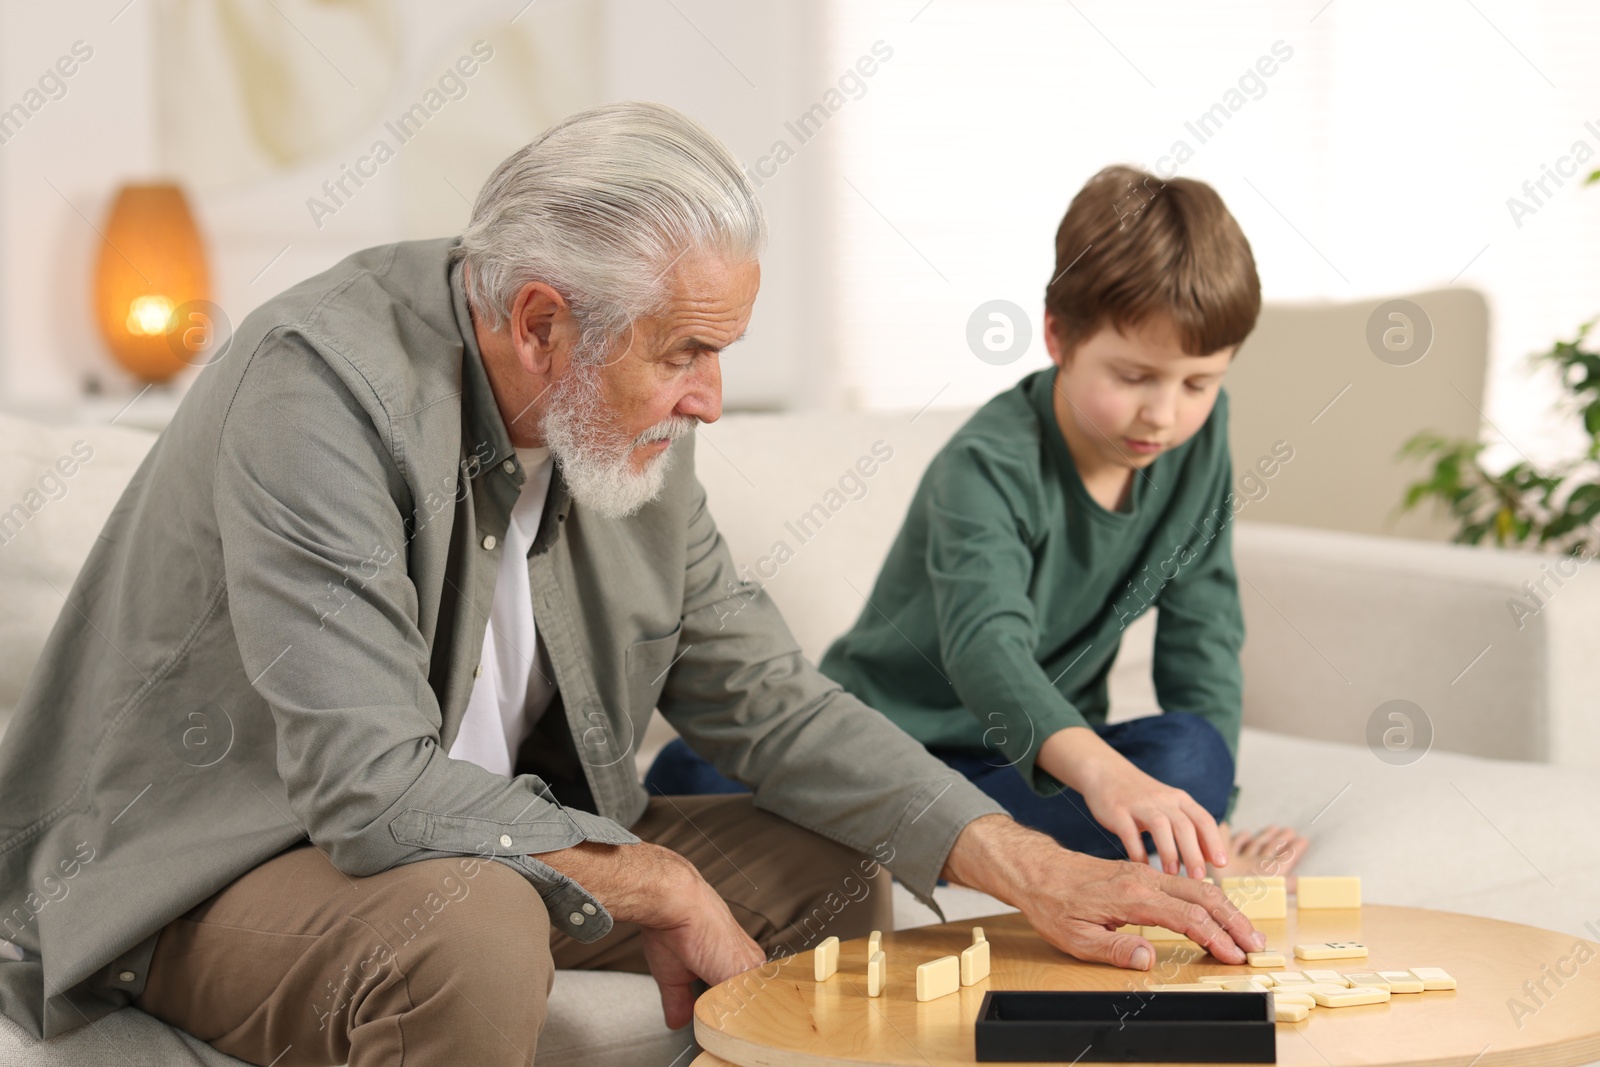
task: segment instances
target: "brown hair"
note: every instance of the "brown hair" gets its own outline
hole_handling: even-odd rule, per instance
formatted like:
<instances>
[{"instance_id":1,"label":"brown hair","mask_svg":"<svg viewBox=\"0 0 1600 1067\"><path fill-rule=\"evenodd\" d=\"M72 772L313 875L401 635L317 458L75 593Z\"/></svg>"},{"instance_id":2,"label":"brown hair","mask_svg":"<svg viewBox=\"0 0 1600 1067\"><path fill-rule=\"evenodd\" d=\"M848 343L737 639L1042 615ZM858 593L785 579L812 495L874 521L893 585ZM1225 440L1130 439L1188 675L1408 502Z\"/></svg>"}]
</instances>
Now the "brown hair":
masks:
<instances>
[{"instance_id":1,"label":"brown hair","mask_svg":"<svg viewBox=\"0 0 1600 1067\"><path fill-rule=\"evenodd\" d=\"M1072 201L1056 233L1056 273L1046 288L1045 307L1056 316L1061 341L1069 353L1108 322L1120 331L1138 326L1157 313L1170 315L1185 353L1204 355L1242 342L1253 329L1260 309L1260 286L1249 242L1215 190L1203 182L1181 178L1163 180L1131 166L1108 166L1089 180Z\"/></svg>"}]
</instances>

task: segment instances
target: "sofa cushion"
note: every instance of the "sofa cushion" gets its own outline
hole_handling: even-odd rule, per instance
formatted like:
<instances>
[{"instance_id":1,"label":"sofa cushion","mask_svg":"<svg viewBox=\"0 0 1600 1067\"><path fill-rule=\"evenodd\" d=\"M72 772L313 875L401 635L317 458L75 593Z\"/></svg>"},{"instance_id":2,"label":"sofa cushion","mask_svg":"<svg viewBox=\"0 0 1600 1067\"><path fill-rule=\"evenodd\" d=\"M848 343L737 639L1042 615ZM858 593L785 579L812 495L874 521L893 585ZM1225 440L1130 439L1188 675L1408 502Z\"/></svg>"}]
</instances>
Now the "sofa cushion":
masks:
<instances>
[{"instance_id":1,"label":"sofa cushion","mask_svg":"<svg viewBox=\"0 0 1600 1067\"><path fill-rule=\"evenodd\" d=\"M104 1067L109 1064L148 1065L166 1067L233 1067L247 1062L221 1053L202 1041L165 1024L131 1006L103 1017L94 1023L41 1043L10 1018L0 1015L0 1062L10 1067Z\"/></svg>"},{"instance_id":2,"label":"sofa cushion","mask_svg":"<svg viewBox=\"0 0 1600 1067\"><path fill-rule=\"evenodd\" d=\"M929 461L972 412L964 409L911 413L819 412L729 416L697 430L696 472L707 492L708 506L745 577L763 583L782 611L803 652L815 663L833 639L848 629L862 609Z\"/></svg>"},{"instance_id":3,"label":"sofa cushion","mask_svg":"<svg viewBox=\"0 0 1600 1067\"><path fill-rule=\"evenodd\" d=\"M1313 840L1302 869L1309 875L1361 875L1365 901L1455 911L1543 927L1597 940L1584 923L1600 924L1600 850L1594 849L1594 827L1600 819L1600 775L1588 770L1432 751L1409 765L1392 765L1377 758L1367 747L1274 734L1246 727L1241 742L1236 826L1251 827L1274 823L1296 826Z\"/></svg>"},{"instance_id":4,"label":"sofa cushion","mask_svg":"<svg viewBox=\"0 0 1600 1067\"><path fill-rule=\"evenodd\" d=\"M1245 723L1266 730L1361 745L1377 708L1399 697L1421 708L1436 748L1499 759L1533 760L1600 770L1600 719L1593 714L1595 688L1600 684L1600 566L1559 563L1559 556L1531 551L1440 544L1240 521L1234 536L1247 639L1243 653Z\"/></svg>"},{"instance_id":5,"label":"sofa cushion","mask_svg":"<svg viewBox=\"0 0 1600 1067\"><path fill-rule=\"evenodd\" d=\"M0 414L0 586L0 601L7 609L0 613L0 735L6 726L52 626L64 606L66 596L113 506L157 437L151 432L114 426L56 426Z\"/></svg>"},{"instance_id":6,"label":"sofa cushion","mask_svg":"<svg viewBox=\"0 0 1600 1067\"><path fill-rule=\"evenodd\" d=\"M558 971L534 1067L634 1067L638 1064L684 1067L692 1057L692 1028L671 1032L665 1026L655 984L650 976L624 973ZM163 1067L234 1067L245 1063L130 1006L47 1042L39 1042L10 1019L0 1014L0 1063L8 1067L104 1067L108 1065Z\"/></svg>"}]
</instances>

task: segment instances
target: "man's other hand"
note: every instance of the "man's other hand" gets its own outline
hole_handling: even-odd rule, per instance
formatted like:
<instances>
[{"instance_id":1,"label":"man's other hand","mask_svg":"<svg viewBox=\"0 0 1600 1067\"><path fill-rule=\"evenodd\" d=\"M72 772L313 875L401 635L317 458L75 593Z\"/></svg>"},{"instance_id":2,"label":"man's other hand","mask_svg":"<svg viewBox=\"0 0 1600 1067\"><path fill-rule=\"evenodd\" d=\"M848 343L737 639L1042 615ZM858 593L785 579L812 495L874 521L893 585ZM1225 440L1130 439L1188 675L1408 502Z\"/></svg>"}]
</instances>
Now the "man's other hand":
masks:
<instances>
[{"instance_id":1,"label":"man's other hand","mask_svg":"<svg viewBox=\"0 0 1600 1067\"><path fill-rule=\"evenodd\" d=\"M691 984L697 978L714 985L765 963L765 955L757 943L736 923L727 905L687 859L669 850L652 844L606 845L587 843L537 856L541 861L571 877L604 905L615 921L635 923L641 927L646 961L659 987L665 1019L669 1029L681 1029L692 1020L694 997Z\"/></svg>"}]
</instances>

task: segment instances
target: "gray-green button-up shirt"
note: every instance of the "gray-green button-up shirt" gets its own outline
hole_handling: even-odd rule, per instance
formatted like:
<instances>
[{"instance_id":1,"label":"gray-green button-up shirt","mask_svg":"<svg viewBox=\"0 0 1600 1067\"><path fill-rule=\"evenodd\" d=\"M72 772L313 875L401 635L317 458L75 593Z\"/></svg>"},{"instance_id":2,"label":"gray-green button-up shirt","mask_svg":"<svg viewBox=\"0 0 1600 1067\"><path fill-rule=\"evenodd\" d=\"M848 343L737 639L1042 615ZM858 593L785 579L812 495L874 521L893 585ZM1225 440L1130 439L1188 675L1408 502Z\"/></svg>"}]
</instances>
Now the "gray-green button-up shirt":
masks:
<instances>
[{"instance_id":1,"label":"gray-green button-up shirt","mask_svg":"<svg viewBox=\"0 0 1600 1067\"><path fill-rule=\"evenodd\" d=\"M1000 808L805 661L773 605L738 577L694 473L692 437L681 439L662 495L627 520L589 516L555 476L527 566L533 601L583 780L598 814L562 805L537 775L506 777L446 756L460 727L482 648L504 534L524 477L484 373L449 238L371 248L271 299L243 320L227 353L205 368L122 495L71 590L0 749L0 939L0 1011L45 1038L84 1025L139 995L159 929L267 859L309 837L345 873L359 877L425 859L477 854L514 867L540 891L554 927L587 942L608 933L612 919L584 889L536 857L584 841L625 844L647 801L631 758L654 707L722 771L754 787L756 805L876 857L927 900L950 847L968 821Z\"/></svg>"}]
</instances>

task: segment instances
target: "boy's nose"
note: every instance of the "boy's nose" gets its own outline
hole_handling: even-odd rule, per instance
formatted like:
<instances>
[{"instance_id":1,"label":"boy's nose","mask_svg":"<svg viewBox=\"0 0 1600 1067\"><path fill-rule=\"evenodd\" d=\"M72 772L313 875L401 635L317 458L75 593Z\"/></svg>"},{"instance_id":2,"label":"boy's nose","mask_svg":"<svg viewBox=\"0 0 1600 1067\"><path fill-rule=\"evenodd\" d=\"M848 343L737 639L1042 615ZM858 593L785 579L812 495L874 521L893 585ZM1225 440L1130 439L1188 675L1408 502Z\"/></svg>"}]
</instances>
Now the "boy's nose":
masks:
<instances>
[{"instance_id":1,"label":"boy's nose","mask_svg":"<svg viewBox=\"0 0 1600 1067\"><path fill-rule=\"evenodd\" d=\"M1146 424L1155 429L1164 429L1170 427L1175 421L1175 413L1176 403L1173 397L1163 395L1144 406L1140 414L1141 418Z\"/></svg>"}]
</instances>

